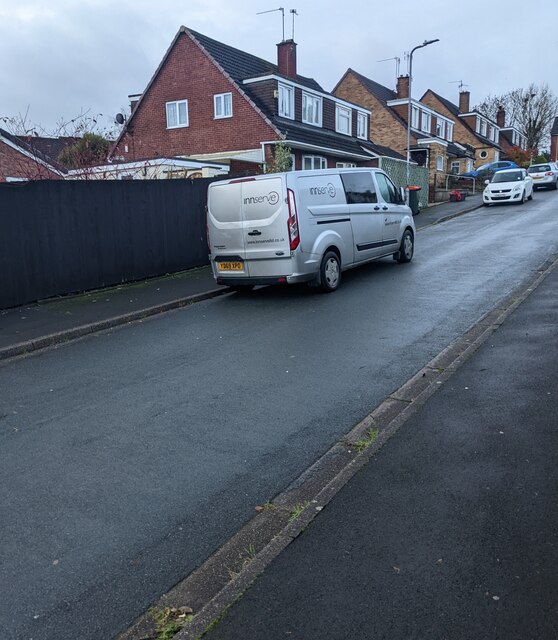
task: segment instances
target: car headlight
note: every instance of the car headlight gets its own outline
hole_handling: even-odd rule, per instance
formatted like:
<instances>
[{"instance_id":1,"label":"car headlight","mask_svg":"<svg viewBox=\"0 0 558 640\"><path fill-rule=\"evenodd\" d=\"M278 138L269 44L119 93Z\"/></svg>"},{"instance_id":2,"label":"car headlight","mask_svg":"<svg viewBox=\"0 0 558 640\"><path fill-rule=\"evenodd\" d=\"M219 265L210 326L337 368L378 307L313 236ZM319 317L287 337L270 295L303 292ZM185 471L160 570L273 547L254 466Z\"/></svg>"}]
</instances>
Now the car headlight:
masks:
<instances>
[{"instance_id":1,"label":"car headlight","mask_svg":"<svg viewBox=\"0 0 558 640\"><path fill-rule=\"evenodd\" d=\"M516 185L513 189L513 192L517 192L520 191L521 187L520 185Z\"/></svg>"}]
</instances>

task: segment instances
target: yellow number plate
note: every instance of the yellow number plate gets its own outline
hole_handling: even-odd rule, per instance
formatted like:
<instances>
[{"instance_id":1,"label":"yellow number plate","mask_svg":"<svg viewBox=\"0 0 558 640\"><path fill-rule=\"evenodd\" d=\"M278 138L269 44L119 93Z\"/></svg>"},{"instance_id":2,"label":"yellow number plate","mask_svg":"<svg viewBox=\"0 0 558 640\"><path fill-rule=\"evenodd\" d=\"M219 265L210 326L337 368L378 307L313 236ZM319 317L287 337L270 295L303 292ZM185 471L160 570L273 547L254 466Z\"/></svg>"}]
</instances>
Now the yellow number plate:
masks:
<instances>
[{"instance_id":1,"label":"yellow number plate","mask_svg":"<svg viewBox=\"0 0 558 640\"><path fill-rule=\"evenodd\" d=\"M243 271L243 263L238 261L228 261L226 262L218 262L217 264L219 271Z\"/></svg>"}]
</instances>

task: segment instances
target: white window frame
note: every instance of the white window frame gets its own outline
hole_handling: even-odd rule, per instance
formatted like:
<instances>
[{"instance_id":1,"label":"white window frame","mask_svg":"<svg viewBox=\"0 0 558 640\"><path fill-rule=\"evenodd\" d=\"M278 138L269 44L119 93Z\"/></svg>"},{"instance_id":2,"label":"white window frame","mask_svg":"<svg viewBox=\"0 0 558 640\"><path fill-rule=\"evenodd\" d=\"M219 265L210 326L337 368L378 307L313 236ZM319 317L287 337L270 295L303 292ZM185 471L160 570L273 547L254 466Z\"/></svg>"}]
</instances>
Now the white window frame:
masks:
<instances>
[{"instance_id":1,"label":"white window frame","mask_svg":"<svg viewBox=\"0 0 558 640\"><path fill-rule=\"evenodd\" d=\"M473 159L469 158L468 160L467 158L467 171L472 171L473 169Z\"/></svg>"},{"instance_id":2,"label":"white window frame","mask_svg":"<svg viewBox=\"0 0 558 640\"><path fill-rule=\"evenodd\" d=\"M322 98L313 94L302 92L302 122L315 126L320 127L322 126Z\"/></svg>"},{"instance_id":3,"label":"white window frame","mask_svg":"<svg viewBox=\"0 0 558 640\"><path fill-rule=\"evenodd\" d=\"M356 163L350 162L336 162L336 168L354 168L356 167Z\"/></svg>"},{"instance_id":4,"label":"white window frame","mask_svg":"<svg viewBox=\"0 0 558 640\"><path fill-rule=\"evenodd\" d=\"M348 107L343 106L339 104L336 104L336 131L339 133L350 136L352 135L352 109ZM339 124L346 121L348 126L348 130L346 132Z\"/></svg>"},{"instance_id":5,"label":"white window frame","mask_svg":"<svg viewBox=\"0 0 558 640\"><path fill-rule=\"evenodd\" d=\"M357 112L357 137L361 139L368 139L368 118L367 114L361 112Z\"/></svg>"},{"instance_id":6,"label":"white window frame","mask_svg":"<svg viewBox=\"0 0 558 640\"><path fill-rule=\"evenodd\" d=\"M478 116L476 116L475 127L475 131L476 133L480 133L480 117Z\"/></svg>"},{"instance_id":7,"label":"white window frame","mask_svg":"<svg viewBox=\"0 0 558 640\"><path fill-rule=\"evenodd\" d=\"M459 174L460 172L460 162L459 160L455 160L451 162L451 173L454 174ZM454 171L454 169L457 169L457 171Z\"/></svg>"},{"instance_id":8,"label":"white window frame","mask_svg":"<svg viewBox=\"0 0 558 640\"><path fill-rule=\"evenodd\" d=\"M446 125L445 121L440 119L441 118L437 118L436 125L436 136L440 138L445 139L445 135Z\"/></svg>"},{"instance_id":9,"label":"white window frame","mask_svg":"<svg viewBox=\"0 0 558 640\"><path fill-rule=\"evenodd\" d=\"M327 169L327 162L326 158L322 156L308 155L302 155L302 170L323 169ZM311 165L309 169L305 166L307 160L309 160Z\"/></svg>"},{"instance_id":10,"label":"white window frame","mask_svg":"<svg viewBox=\"0 0 558 640\"><path fill-rule=\"evenodd\" d=\"M453 137L453 123L447 122L446 123L446 139L451 142Z\"/></svg>"},{"instance_id":11,"label":"white window frame","mask_svg":"<svg viewBox=\"0 0 558 640\"><path fill-rule=\"evenodd\" d=\"M442 154L438 154L437 156L436 169L438 171L443 171L444 169L444 158Z\"/></svg>"},{"instance_id":12,"label":"white window frame","mask_svg":"<svg viewBox=\"0 0 558 640\"><path fill-rule=\"evenodd\" d=\"M411 107L411 127L417 130L419 129L419 108L413 105Z\"/></svg>"},{"instance_id":13,"label":"white window frame","mask_svg":"<svg viewBox=\"0 0 558 640\"><path fill-rule=\"evenodd\" d=\"M421 131L429 133L431 132L431 114L425 111L422 111L421 122Z\"/></svg>"},{"instance_id":14,"label":"white window frame","mask_svg":"<svg viewBox=\"0 0 558 640\"><path fill-rule=\"evenodd\" d=\"M190 126L189 125L188 100L182 100L178 101L174 101L166 102L165 109L167 129L181 128ZM176 124L169 124L169 106L175 109ZM185 122L179 122L180 110L180 105L185 105Z\"/></svg>"},{"instance_id":15,"label":"white window frame","mask_svg":"<svg viewBox=\"0 0 558 640\"><path fill-rule=\"evenodd\" d=\"M227 93L215 94L214 97L214 119L231 118L233 114L232 107L232 92L225 92ZM219 115L218 111L222 111Z\"/></svg>"},{"instance_id":16,"label":"white window frame","mask_svg":"<svg viewBox=\"0 0 558 640\"><path fill-rule=\"evenodd\" d=\"M279 116L294 120L295 115L294 112L294 95L295 91L294 86L282 83L278 83L278 112Z\"/></svg>"},{"instance_id":17,"label":"white window frame","mask_svg":"<svg viewBox=\"0 0 558 640\"><path fill-rule=\"evenodd\" d=\"M485 137L487 137L487 126L488 124L486 120L485 119L481 119L480 130L480 134Z\"/></svg>"}]
</instances>

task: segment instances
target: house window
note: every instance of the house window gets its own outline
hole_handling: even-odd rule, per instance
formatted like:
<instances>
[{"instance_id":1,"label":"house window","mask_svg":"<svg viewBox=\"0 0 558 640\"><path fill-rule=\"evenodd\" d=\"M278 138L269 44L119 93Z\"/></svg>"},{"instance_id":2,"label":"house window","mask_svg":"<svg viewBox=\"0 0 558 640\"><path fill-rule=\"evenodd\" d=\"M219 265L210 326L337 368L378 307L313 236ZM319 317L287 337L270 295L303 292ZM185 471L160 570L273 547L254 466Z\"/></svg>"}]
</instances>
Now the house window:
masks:
<instances>
[{"instance_id":1,"label":"house window","mask_svg":"<svg viewBox=\"0 0 558 640\"><path fill-rule=\"evenodd\" d=\"M352 168L356 167L356 164L355 163L347 162L336 162L336 168Z\"/></svg>"},{"instance_id":2,"label":"house window","mask_svg":"<svg viewBox=\"0 0 558 640\"><path fill-rule=\"evenodd\" d=\"M187 99L182 101L168 102L166 104L166 110L167 128L187 127L189 123L188 120L188 103Z\"/></svg>"},{"instance_id":3,"label":"house window","mask_svg":"<svg viewBox=\"0 0 558 640\"><path fill-rule=\"evenodd\" d=\"M216 119L232 117L232 93L228 93L218 94L214 95L214 118Z\"/></svg>"},{"instance_id":4,"label":"house window","mask_svg":"<svg viewBox=\"0 0 558 640\"><path fill-rule=\"evenodd\" d=\"M436 136L442 138L446 137L445 136L445 122L437 117L436 126Z\"/></svg>"},{"instance_id":5,"label":"house window","mask_svg":"<svg viewBox=\"0 0 558 640\"><path fill-rule=\"evenodd\" d=\"M468 159L467 162L467 171L472 171L473 169L473 161L472 159Z\"/></svg>"},{"instance_id":6,"label":"house window","mask_svg":"<svg viewBox=\"0 0 558 640\"><path fill-rule=\"evenodd\" d=\"M448 122L446 124L446 139L451 142L452 141L453 133L453 124Z\"/></svg>"},{"instance_id":7,"label":"house window","mask_svg":"<svg viewBox=\"0 0 558 640\"><path fill-rule=\"evenodd\" d=\"M457 161L452 161L451 164L451 173L454 174L459 174L460 170L460 163L457 159Z\"/></svg>"},{"instance_id":8,"label":"house window","mask_svg":"<svg viewBox=\"0 0 558 640\"><path fill-rule=\"evenodd\" d=\"M351 109L337 104L336 107L336 131L347 135L351 135Z\"/></svg>"},{"instance_id":9,"label":"house window","mask_svg":"<svg viewBox=\"0 0 558 640\"><path fill-rule=\"evenodd\" d=\"M483 119L481 121L481 126L480 131L481 135L486 136L487 134L487 121Z\"/></svg>"},{"instance_id":10,"label":"house window","mask_svg":"<svg viewBox=\"0 0 558 640\"><path fill-rule=\"evenodd\" d=\"M484 150L479 153L479 157L482 159L486 159L488 156L488 152L485 150Z\"/></svg>"},{"instance_id":11,"label":"house window","mask_svg":"<svg viewBox=\"0 0 558 640\"><path fill-rule=\"evenodd\" d=\"M411 125L414 129L418 129L419 127L419 111L418 107L412 105L411 110Z\"/></svg>"},{"instance_id":12,"label":"house window","mask_svg":"<svg viewBox=\"0 0 558 640\"><path fill-rule=\"evenodd\" d=\"M306 155L302 157L302 164L303 170L322 169L327 168L327 163L325 158L321 156L310 156Z\"/></svg>"},{"instance_id":13,"label":"house window","mask_svg":"<svg viewBox=\"0 0 558 640\"><path fill-rule=\"evenodd\" d=\"M285 117L290 119L294 119L294 87L289 85L279 84L279 103L278 108L279 112L279 116Z\"/></svg>"},{"instance_id":14,"label":"house window","mask_svg":"<svg viewBox=\"0 0 558 640\"><path fill-rule=\"evenodd\" d=\"M358 112L357 115L357 137L363 139L368 139L368 118L366 114Z\"/></svg>"},{"instance_id":15,"label":"house window","mask_svg":"<svg viewBox=\"0 0 558 640\"><path fill-rule=\"evenodd\" d=\"M439 154L437 157L437 161L436 170L439 171L443 171L444 167L444 160L443 155Z\"/></svg>"},{"instance_id":16,"label":"house window","mask_svg":"<svg viewBox=\"0 0 558 640\"><path fill-rule=\"evenodd\" d=\"M430 133L431 131L431 115L428 113L423 111L422 113L422 117L421 130L424 132Z\"/></svg>"},{"instance_id":17,"label":"house window","mask_svg":"<svg viewBox=\"0 0 558 640\"><path fill-rule=\"evenodd\" d=\"M322 99L316 96L304 93L302 95L302 122L322 127Z\"/></svg>"}]
</instances>

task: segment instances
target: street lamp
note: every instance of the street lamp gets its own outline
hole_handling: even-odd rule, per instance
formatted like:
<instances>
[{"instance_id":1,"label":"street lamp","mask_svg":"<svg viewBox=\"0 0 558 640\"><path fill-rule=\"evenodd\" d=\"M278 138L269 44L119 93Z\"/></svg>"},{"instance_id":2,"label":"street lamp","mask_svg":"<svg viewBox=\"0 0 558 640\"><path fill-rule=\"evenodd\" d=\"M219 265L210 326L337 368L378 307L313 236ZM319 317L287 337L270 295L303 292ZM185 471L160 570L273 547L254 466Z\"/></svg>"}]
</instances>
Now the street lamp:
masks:
<instances>
[{"instance_id":1,"label":"street lamp","mask_svg":"<svg viewBox=\"0 0 558 640\"><path fill-rule=\"evenodd\" d=\"M420 45L415 46L411 51L409 55L408 76L409 76L408 87L408 111L407 134L407 154L406 158L407 164L406 168L407 172L407 187L409 186L410 176L410 138L411 116L411 100L412 92L411 94L412 80L412 60L414 51L420 48L422 48L439 41L439 39L433 39L431 40L426 40Z\"/></svg>"}]
</instances>

